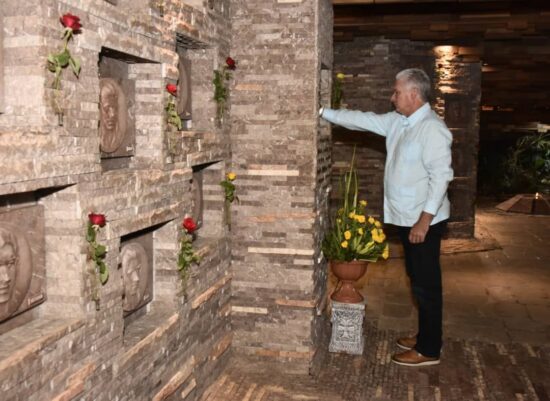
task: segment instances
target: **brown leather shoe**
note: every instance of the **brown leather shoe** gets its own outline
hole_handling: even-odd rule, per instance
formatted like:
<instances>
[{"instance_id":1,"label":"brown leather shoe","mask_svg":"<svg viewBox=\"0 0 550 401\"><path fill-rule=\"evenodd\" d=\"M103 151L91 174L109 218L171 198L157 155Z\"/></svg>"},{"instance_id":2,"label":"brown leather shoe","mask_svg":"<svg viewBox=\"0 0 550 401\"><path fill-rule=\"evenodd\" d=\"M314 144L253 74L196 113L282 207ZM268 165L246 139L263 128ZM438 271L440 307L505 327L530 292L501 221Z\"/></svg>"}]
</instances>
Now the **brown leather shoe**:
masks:
<instances>
[{"instance_id":1,"label":"brown leather shoe","mask_svg":"<svg viewBox=\"0 0 550 401\"><path fill-rule=\"evenodd\" d=\"M400 365L407 366L423 366L436 365L440 363L439 357L428 357L421 354L415 350L411 349L402 353L396 354L392 356L392 362Z\"/></svg>"},{"instance_id":2,"label":"brown leather shoe","mask_svg":"<svg viewBox=\"0 0 550 401\"><path fill-rule=\"evenodd\" d=\"M417 336L415 334L414 336L408 337L399 338L396 342L396 345L401 348L405 350L410 350L414 348L416 344L417 340Z\"/></svg>"}]
</instances>

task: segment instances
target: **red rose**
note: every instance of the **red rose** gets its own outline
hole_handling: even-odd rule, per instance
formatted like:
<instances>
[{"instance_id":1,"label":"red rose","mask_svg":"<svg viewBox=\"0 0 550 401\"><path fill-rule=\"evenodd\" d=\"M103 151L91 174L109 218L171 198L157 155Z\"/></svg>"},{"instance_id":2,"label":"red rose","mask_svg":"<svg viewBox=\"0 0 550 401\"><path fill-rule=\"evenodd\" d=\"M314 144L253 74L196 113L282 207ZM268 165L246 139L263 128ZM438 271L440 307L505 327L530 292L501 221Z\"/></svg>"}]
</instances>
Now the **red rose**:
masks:
<instances>
[{"instance_id":1,"label":"red rose","mask_svg":"<svg viewBox=\"0 0 550 401\"><path fill-rule=\"evenodd\" d=\"M166 89L171 95L176 96L177 96L177 86L173 84L167 84L166 87Z\"/></svg>"},{"instance_id":2,"label":"red rose","mask_svg":"<svg viewBox=\"0 0 550 401\"><path fill-rule=\"evenodd\" d=\"M88 216L89 220L92 225L96 225L102 227L106 224L106 219L105 215L101 214L90 213Z\"/></svg>"},{"instance_id":3,"label":"red rose","mask_svg":"<svg viewBox=\"0 0 550 401\"><path fill-rule=\"evenodd\" d=\"M231 70L235 70L236 68L236 64L235 60L230 57L227 57L226 61L227 67Z\"/></svg>"},{"instance_id":4,"label":"red rose","mask_svg":"<svg viewBox=\"0 0 550 401\"><path fill-rule=\"evenodd\" d=\"M69 13L68 13L60 17L60 21L65 27L70 29L74 32L80 30L81 26L80 22L80 18Z\"/></svg>"},{"instance_id":5,"label":"red rose","mask_svg":"<svg viewBox=\"0 0 550 401\"><path fill-rule=\"evenodd\" d=\"M188 233L193 233L197 228L197 226L193 219L190 217L184 219L182 224L183 228L187 230Z\"/></svg>"}]
</instances>

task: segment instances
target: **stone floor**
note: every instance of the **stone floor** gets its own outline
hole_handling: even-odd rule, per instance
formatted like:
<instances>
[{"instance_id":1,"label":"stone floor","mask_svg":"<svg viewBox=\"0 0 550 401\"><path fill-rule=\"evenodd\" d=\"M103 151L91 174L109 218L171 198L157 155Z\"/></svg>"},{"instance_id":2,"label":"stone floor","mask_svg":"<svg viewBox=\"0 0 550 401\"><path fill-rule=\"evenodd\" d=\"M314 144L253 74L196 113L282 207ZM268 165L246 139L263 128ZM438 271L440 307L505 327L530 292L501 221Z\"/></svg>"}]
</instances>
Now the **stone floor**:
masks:
<instances>
[{"instance_id":1,"label":"stone floor","mask_svg":"<svg viewBox=\"0 0 550 401\"><path fill-rule=\"evenodd\" d=\"M272 401L295 400L340 401L426 401L484 400L497 401L550 401L550 217L503 213L492 208L478 209L477 223L482 233L480 242L471 244L449 241L445 244L442 264L444 287L444 325L445 341L441 364L433 367L415 368L400 367L390 362L390 355L397 350L394 344L396 337L415 330L415 310L412 304L402 259L393 258L382 264L371 264L361 290L367 299L365 330L365 351L362 356L328 353L321 371L314 376L292 374L283 366L268 362L251 361L235 356L228 368L203 396L203 401ZM469 249L477 252L464 252Z\"/></svg>"}]
</instances>

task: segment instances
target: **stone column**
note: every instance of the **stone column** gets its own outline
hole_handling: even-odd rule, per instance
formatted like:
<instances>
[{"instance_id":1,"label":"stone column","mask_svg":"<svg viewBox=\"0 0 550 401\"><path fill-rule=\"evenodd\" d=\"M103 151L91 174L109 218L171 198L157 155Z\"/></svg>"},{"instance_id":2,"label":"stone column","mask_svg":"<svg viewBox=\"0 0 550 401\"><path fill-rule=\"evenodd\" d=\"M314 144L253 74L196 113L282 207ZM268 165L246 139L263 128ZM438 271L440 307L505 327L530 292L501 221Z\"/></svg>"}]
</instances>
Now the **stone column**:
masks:
<instances>
[{"instance_id":1,"label":"stone column","mask_svg":"<svg viewBox=\"0 0 550 401\"><path fill-rule=\"evenodd\" d=\"M325 82L332 64L332 6L329 0L237 0L232 5L233 47L231 56L237 60L231 96L232 145L233 165L238 177L236 183L240 203L232 208L233 290L232 316L234 331L234 345L237 352L293 360L297 366L309 367L320 342L321 324L317 312L325 297L326 264L320 253L320 235L327 220L327 193L330 164L330 127L319 122L317 113L320 102L328 102L320 82Z\"/></svg>"},{"instance_id":2,"label":"stone column","mask_svg":"<svg viewBox=\"0 0 550 401\"><path fill-rule=\"evenodd\" d=\"M436 59L436 88L438 89L436 107L442 116L453 135L452 157L453 161L454 179L449 188L449 196L451 203L451 215L449 227L449 237L473 237L475 221L475 200L477 192L477 176L479 133L479 114L481 94L481 65L480 61L465 62L465 49L454 46L437 46L434 48Z\"/></svg>"}]
</instances>

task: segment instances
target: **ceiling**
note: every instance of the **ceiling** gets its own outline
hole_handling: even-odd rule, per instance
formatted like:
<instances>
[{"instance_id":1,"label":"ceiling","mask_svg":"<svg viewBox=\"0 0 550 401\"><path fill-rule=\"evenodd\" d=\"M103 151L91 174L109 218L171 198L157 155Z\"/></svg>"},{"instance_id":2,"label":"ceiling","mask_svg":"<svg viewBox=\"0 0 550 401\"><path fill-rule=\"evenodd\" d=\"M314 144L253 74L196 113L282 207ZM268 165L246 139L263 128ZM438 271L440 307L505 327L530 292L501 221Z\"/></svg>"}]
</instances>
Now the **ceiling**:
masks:
<instances>
[{"instance_id":1,"label":"ceiling","mask_svg":"<svg viewBox=\"0 0 550 401\"><path fill-rule=\"evenodd\" d=\"M482 131L484 123L501 132L516 132L537 129L537 122L550 124L550 0L536 1L524 0L333 0L334 10L334 42L350 41L359 36L382 36L390 38L432 42L436 45L454 45L466 49L465 61L479 61L483 63L482 86Z\"/></svg>"}]
</instances>

